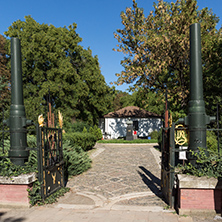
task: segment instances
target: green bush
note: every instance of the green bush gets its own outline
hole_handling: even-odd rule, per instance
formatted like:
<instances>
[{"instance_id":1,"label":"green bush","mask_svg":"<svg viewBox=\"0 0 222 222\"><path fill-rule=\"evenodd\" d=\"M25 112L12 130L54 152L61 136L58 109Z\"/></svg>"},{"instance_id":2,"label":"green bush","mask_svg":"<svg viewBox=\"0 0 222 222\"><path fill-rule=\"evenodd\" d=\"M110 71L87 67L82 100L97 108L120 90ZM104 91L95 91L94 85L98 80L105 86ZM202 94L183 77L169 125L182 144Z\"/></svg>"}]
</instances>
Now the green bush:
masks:
<instances>
[{"instance_id":1,"label":"green bush","mask_svg":"<svg viewBox=\"0 0 222 222\"><path fill-rule=\"evenodd\" d=\"M70 141L68 141L68 140L63 143L63 152L65 163L65 169L69 176L76 175L80 174L85 171L91 167L91 161L86 151L85 153L84 150L80 147L76 145L74 146L72 146Z\"/></svg>"},{"instance_id":2,"label":"green bush","mask_svg":"<svg viewBox=\"0 0 222 222\"><path fill-rule=\"evenodd\" d=\"M89 129L89 133L90 133L96 137L97 141L102 139L103 136L101 130L98 126L94 125L94 127L90 127Z\"/></svg>"},{"instance_id":3,"label":"green bush","mask_svg":"<svg viewBox=\"0 0 222 222\"><path fill-rule=\"evenodd\" d=\"M87 131L88 131L90 127L86 122L80 121L76 121L78 122L71 123L67 123L64 125L64 129L66 133L81 132L82 132L85 127Z\"/></svg>"},{"instance_id":4,"label":"green bush","mask_svg":"<svg viewBox=\"0 0 222 222\"><path fill-rule=\"evenodd\" d=\"M207 131L207 136L206 140L207 144L207 150L209 150L215 153L216 153L218 152L217 143L218 145L217 140L217 136L216 136L214 131Z\"/></svg>"},{"instance_id":5,"label":"green bush","mask_svg":"<svg viewBox=\"0 0 222 222\"><path fill-rule=\"evenodd\" d=\"M87 127L84 127L82 133L88 133L87 129L85 128Z\"/></svg>"},{"instance_id":6,"label":"green bush","mask_svg":"<svg viewBox=\"0 0 222 222\"><path fill-rule=\"evenodd\" d=\"M85 151L87 151L91 149L95 146L96 141L97 141L95 136L90 133L83 133L76 132L72 133L66 133L63 135L64 141L70 141L70 143L73 147L78 146L79 146Z\"/></svg>"},{"instance_id":7,"label":"green bush","mask_svg":"<svg viewBox=\"0 0 222 222\"><path fill-rule=\"evenodd\" d=\"M217 153L216 153L213 151L201 148L198 148L199 152L197 152L191 151L192 155L195 156L196 160L196 166L191 165L190 163L186 163L184 166L180 165L178 165L178 172L180 173L197 176L199 177L203 176L212 177L218 178L221 177L222 167L222 157Z\"/></svg>"},{"instance_id":8,"label":"green bush","mask_svg":"<svg viewBox=\"0 0 222 222\"><path fill-rule=\"evenodd\" d=\"M156 131L152 131L149 135L151 138L152 139L158 139L158 134L159 136L158 131L154 130Z\"/></svg>"}]
</instances>

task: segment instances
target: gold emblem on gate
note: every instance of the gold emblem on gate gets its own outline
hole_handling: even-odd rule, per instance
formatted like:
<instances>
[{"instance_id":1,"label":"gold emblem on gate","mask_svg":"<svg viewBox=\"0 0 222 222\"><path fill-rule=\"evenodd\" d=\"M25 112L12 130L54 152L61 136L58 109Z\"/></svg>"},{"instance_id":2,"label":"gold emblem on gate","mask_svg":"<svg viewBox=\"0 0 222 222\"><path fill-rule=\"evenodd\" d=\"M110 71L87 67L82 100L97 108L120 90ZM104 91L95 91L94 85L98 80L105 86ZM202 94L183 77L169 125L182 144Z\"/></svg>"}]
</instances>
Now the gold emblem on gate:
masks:
<instances>
[{"instance_id":1,"label":"gold emblem on gate","mask_svg":"<svg viewBox=\"0 0 222 222\"><path fill-rule=\"evenodd\" d=\"M56 180L56 172L51 174L53 180L53 184L55 184Z\"/></svg>"},{"instance_id":2,"label":"gold emblem on gate","mask_svg":"<svg viewBox=\"0 0 222 222\"><path fill-rule=\"evenodd\" d=\"M188 142L188 140L186 134L186 130L182 129L178 129L181 127L183 128L184 126L181 124L177 125L175 127L175 142L176 144L181 146Z\"/></svg>"}]
</instances>

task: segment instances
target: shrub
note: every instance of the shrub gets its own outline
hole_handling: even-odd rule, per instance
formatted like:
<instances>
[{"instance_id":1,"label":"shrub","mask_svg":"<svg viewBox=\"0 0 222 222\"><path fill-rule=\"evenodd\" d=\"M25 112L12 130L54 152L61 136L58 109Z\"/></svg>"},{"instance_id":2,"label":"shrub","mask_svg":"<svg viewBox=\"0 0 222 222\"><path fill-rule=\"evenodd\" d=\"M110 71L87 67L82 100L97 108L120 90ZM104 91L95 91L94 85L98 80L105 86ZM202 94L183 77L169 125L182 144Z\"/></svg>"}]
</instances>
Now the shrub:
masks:
<instances>
[{"instance_id":1,"label":"shrub","mask_svg":"<svg viewBox=\"0 0 222 222\"><path fill-rule=\"evenodd\" d=\"M66 140L70 141L70 143L73 147L77 146L79 146L85 151L87 151L93 148L96 142L96 137L90 133L83 133L76 132L72 133L65 133L63 136L64 140L66 141Z\"/></svg>"},{"instance_id":2,"label":"shrub","mask_svg":"<svg viewBox=\"0 0 222 222\"><path fill-rule=\"evenodd\" d=\"M184 166L178 165L179 174L180 173L187 174L197 176L199 177L204 176L213 177L217 178L221 177L222 167L222 158L219 154L214 152L210 150L202 149L204 148L199 148L199 152L194 153L194 151L191 151L192 155L196 157L196 166L191 165L190 163L186 163Z\"/></svg>"},{"instance_id":3,"label":"shrub","mask_svg":"<svg viewBox=\"0 0 222 222\"><path fill-rule=\"evenodd\" d=\"M149 135L151 138L152 139L158 139L158 134L159 136L158 131L154 130L156 131L152 131Z\"/></svg>"},{"instance_id":4,"label":"shrub","mask_svg":"<svg viewBox=\"0 0 222 222\"><path fill-rule=\"evenodd\" d=\"M88 131L90 127L86 122L80 121L76 121L78 122L70 123L66 123L64 127L65 132L67 133L78 132L82 132L85 127L87 131Z\"/></svg>"},{"instance_id":5,"label":"shrub","mask_svg":"<svg viewBox=\"0 0 222 222\"><path fill-rule=\"evenodd\" d=\"M94 127L90 127L89 132L90 133L95 136L97 140L101 140L103 136L101 130L98 126L94 125Z\"/></svg>"},{"instance_id":6,"label":"shrub","mask_svg":"<svg viewBox=\"0 0 222 222\"><path fill-rule=\"evenodd\" d=\"M207 145L207 149L211 151L216 153L218 152L217 145L217 137L214 132L215 131L209 131L208 129L207 133L207 137L206 139Z\"/></svg>"},{"instance_id":7,"label":"shrub","mask_svg":"<svg viewBox=\"0 0 222 222\"><path fill-rule=\"evenodd\" d=\"M82 148L76 145L74 146L71 145L71 142L67 140L63 144L63 152L65 164L65 170L67 175L68 172L68 175L76 175L80 174L85 171L91 167L91 161L86 151L85 153Z\"/></svg>"},{"instance_id":8,"label":"shrub","mask_svg":"<svg viewBox=\"0 0 222 222\"><path fill-rule=\"evenodd\" d=\"M85 128L87 127L84 127L82 133L88 133L87 129Z\"/></svg>"}]
</instances>

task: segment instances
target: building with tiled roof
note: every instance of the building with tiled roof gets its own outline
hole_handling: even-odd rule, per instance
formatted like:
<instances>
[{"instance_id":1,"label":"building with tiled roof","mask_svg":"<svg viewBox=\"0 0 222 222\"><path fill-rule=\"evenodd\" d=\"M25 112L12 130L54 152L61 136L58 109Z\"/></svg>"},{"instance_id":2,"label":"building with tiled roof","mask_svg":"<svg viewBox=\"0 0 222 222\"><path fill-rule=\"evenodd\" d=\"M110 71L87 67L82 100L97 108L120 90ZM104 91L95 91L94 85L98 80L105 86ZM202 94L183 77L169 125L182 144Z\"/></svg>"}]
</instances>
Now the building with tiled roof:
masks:
<instances>
[{"instance_id":1,"label":"building with tiled roof","mask_svg":"<svg viewBox=\"0 0 222 222\"><path fill-rule=\"evenodd\" d=\"M100 128L105 138L114 138L125 137L126 135L127 120L129 120L133 121L134 134L136 132L137 136L140 137L148 137L151 132L155 130L159 131L162 126L162 117L159 115L145 110L135 106L129 106L124 108L123 108L114 112L111 112L103 116L104 117L100 119Z\"/></svg>"}]
</instances>

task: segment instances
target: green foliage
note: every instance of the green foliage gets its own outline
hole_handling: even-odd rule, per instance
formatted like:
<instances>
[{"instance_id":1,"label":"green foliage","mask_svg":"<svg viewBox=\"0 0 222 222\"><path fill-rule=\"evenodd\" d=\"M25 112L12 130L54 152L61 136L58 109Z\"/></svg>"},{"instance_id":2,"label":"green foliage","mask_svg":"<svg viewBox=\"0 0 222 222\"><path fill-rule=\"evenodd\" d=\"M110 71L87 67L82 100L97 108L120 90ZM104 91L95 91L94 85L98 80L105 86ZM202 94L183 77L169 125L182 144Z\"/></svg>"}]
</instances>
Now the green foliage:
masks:
<instances>
[{"instance_id":1,"label":"green foliage","mask_svg":"<svg viewBox=\"0 0 222 222\"><path fill-rule=\"evenodd\" d=\"M63 143L63 153L65 161L65 165L66 173L67 174L70 176L81 174L83 172L87 170L91 167L91 161L86 151L85 153L82 148L79 146L75 145L73 146L71 142L67 140Z\"/></svg>"},{"instance_id":2,"label":"green foliage","mask_svg":"<svg viewBox=\"0 0 222 222\"><path fill-rule=\"evenodd\" d=\"M89 132L90 133L95 136L97 141L102 139L103 136L101 130L98 126L94 125L94 127L90 127Z\"/></svg>"},{"instance_id":3,"label":"green foliage","mask_svg":"<svg viewBox=\"0 0 222 222\"><path fill-rule=\"evenodd\" d=\"M90 132L93 136L94 133L94 131L93 127L90 127L89 130L89 134Z\"/></svg>"},{"instance_id":4,"label":"green foliage","mask_svg":"<svg viewBox=\"0 0 222 222\"><path fill-rule=\"evenodd\" d=\"M136 98L135 105L148 111L151 112L161 115L164 113L165 105L165 94L164 94L161 92L153 92L152 90L145 88L141 88L137 90L139 91L134 92L133 95L135 94Z\"/></svg>"},{"instance_id":5,"label":"green foliage","mask_svg":"<svg viewBox=\"0 0 222 222\"><path fill-rule=\"evenodd\" d=\"M29 202L31 206L33 206L38 205L38 206L46 204L51 204L57 202L58 198L62 196L67 192L69 192L70 188L64 187L62 187L57 191L49 196L43 201L39 192L41 185L39 181L35 181L31 189L27 189L29 196L30 201Z\"/></svg>"},{"instance_id":6,"label":"green foliage","mask_svg":"<svg viewBox=\"0 0 222 222\"><path fill-rule=\"evenodd\" d=\"M16 176L23 174L27 174L33 172L37 172L37 160L36 151L32 151L30 152L29 161L24 164L26 165L22 166L16 165L11 162L9 158L7 158L1 157L2 156L8 156L8 152L10 148L10 142L9 140L5 140L4 143L4 147L5 153L2 153L2 147L0 147L0 170L0 175L3 176L7 177Z\"/></svg>"},{"instance_id":7,"label":"green foliage","mask_svg":"<svg viewBox=\"0 0 222 222\"><path fill-rule=\"evenodd\" d=\"M112 89L107 85L103 76L101 73L97 56L93 56L91 49L85 49L79 45L82 40L76 32L77 25L74 23L67 27L56 27L52 25L38 23L31 16L25 16L25 21L18 20L13 23L4 34L8 37L18 37L21 41L23 76L23 84L24 100L27 118L36 121L38 116L44 112L44 106L39 104L44 104L50 88L50 94L56 113L59 109L63 114L64 120L68 122L80 119L88 122L91 124L96 124L99 117L108 112L112 105ZM10 40L7 41L7 53L10 57ZM10 60L8 64L10 67Z\"/></svg>"},{"instance_id":8,"label":"green foliage","mask_svg":"<svg viewBox=\"0 0 222 222\"><path fill-rule=\"evenodd\" d=\"M16 165L11 162L9 158L2 158L2 160L0 156L0 175L3 176L7 177L16 176L23 174L27 174L33 172L37 172L37 168L36 165L32 165L32 164L28 162L23 166Z\"/></svg>"},{"instance_id":9,"label":"green foliage","mask_svg":"<svg viewBox=\"0 0 222 222\"><path fill-rule=\"evenodd\" d=\"M192 151L191 150L191 154L196 157L196 160L197 166L194 166L189 163L187 165L187 162L184 166L180 165L179 164L178 168L179 173L187 174L197 176L199 177L204 176L213 177L217 178L221 177L222 167L222 157L218 154L210 150L202 149L204 148L199 148L199 150L196 154Z\"/></svg>"},{"instance_id":10,"label":"green foliage","mask_svg":"<svg viewBox=\"0 0 222 222\"><path fill-rule=\"evenodd\" d=\"M207 150L211 150L209 151L216 153L218 152L217 143L218 145L217 140L217 136L216 136L214 131L208 131L207 129L207 135L206 139L207 145Z\"/></svg>"},{"instance_id":11,"label":"green foliage","mask_svg":"<svg viewBox=\"0 0 222 222\"><path fill-rule=\"evenodd\" d=\"M70 188L66 187L61 187L59 190L49 196L44 200L44 204L51 204L57 202L59 197L64 196L65 193L69 192Z\"/></svg>"},{"instance_id":12,"label":"green foliage","mask_svg":"<svg viewBox=\"0 0 222 222\"><path fill-rule=\"evenodd\" d=\"M101 140L103 137L102 132L100 128L97 126L95 124L93 130L94 128L94 135L96 136L97 140Z\"/></svg>"},{"instance_id":13,"label":"green foliage","mask_svg":"<svg viewBox=\"0 0 222 222\"><path fill-rule=\"evenodd\" d=\"M82 133L88 133L87 129L85 128L87 127L84 127Z\"/></svg>"},{"instance_id":14,"label":"green foliage","mask_svg":"<svg viewBox=\"0 0 222 222\"><path fill-rule=\"evenodd\" d=\"M99 140L98 143L106 143L104 144L109 143L127 143L125 144L129 143L127 144L142 143L155 143L158 141L155 139L150 139L152 140L144 139L138 139L132 140L116 139L112 139L108 140Z\"/></svg>"},{"instance_id":15,"label":"green foliage","mask_svg":"<svg viewBox=\"0 0 222 222\"><path fill-rule=\"evenodd\" d=\"M68 175L76 175L81 173L85 171L91 167L91 161L87 153L83 151L80 147L76 146L72 147L68 141L64 141L63 144L63 152L65 165L64 166L65 170ZM0 176L12 177L13 176L18 176L22 174L26 174L34 172L37 172L37 150L31 150L28 161L24 166L19 166L15 165L11 162L9 158L1 157L3 156L7 156L10 148L10 140L5 140L4 145L5 153L2 153L2 147L0 147ZM31 205L39 205L55 203L59 197L65 194L64 193L69 191L69 188L62 188L48 197L43 201L39 192L41 184L38 180L33 183L33 187L28 190L30 202ZM28 135L27 140L28 146L32 148L37 148L36 141L36 137L32 135Z\"/></svg>"},{"instance_id":16,"label":"green foliage","mask_svg":"<svg viewBox=\"0 0 222 222\"><path fill-rule=\"evenodd\" d=\"M73 123L69 123L71 122L65 124L64 129L66 133L81 132L82 132L85 127L87 131L89 130L90 126L87 122L81 121L77 121Z\"/></svg>"},{"instance_id":17,"label":"green foliage","mask_svg":"<svg viewBox=\"0 0 222 222\"><path fill-rule=\"evenodd\" d=\"M150 112L152 112L161 115L163 114L165 105L165 95L161 92L153 92L152 90L144 88L139 88L139 89L135 91L131 94L125 92L117 91L116 92L116 96L113 102L114 106L114 111L116 111L122 108L129 106L136 106L144 109Z\"/></svg>"},{"instance_id":18,"label":"green foliage","mask_svg":"<svg viewBox=\"0 0 222 222\"><path fill-rule=\"evenodd\" d=\"M152 139L158 140L159 132L155 130L156 131L152 131L149 135L151 138Z\"/></svg>"},{"instance_id":19,"label":"green foliage","mask_svg":"<svg viewBox=\"0 0 222 222\"><path fill-rule=\"evenodd\" d=\"M38 205L42 205L43 203L40 193L41 184L37 179L33 184L31 189L29 188L28 190L27 188L29 200L30 205L33 206L37 204Z\"/></svg>"},{"instance_id":20,"label":"green foliage","mask_svg":"<svg viewBox=\"0 0 222 222\"><path fill-rule=\"evenodd\" d=\"M221 68L221 31L216 31L216 26L219 20L213 12L206 7L198 11L197 1L193 0L179 0L174 3L167 1L159 1L153 5L153 10L146 16L143 9L138 7L136 0L133 0L133 5L121 13L123 28L118 30L114 35L118 42L116 51L121 52L125 55L121 63L125 69L121 73L117 74L118 79L116 84L120 85L124 83L134 83L132 89L136 90L140 88L155 92L161 94L165 93L166 85L168 89L168 100L170 103L170 109L180 117L185 114L179 112L186 109L189 96L189 37L189 26L194 23L201 23L202 53L202 59L204 66L204 82L207 82L208 94L210 97L211 90L215 90L215 96L220 94L221 83L217 77L221 78L220 72ZM213 89L214 84L216 86L216 90Z\"/></svg>"},{"instance_id":21,"label":"green foliage","mask_svg":"<svg viewBox=\"0 0 222 222\"><path fill-rule=\"evenodd\" d=\"M63 136L64 141L70 141L70 143L73 147L77 146L81 147L84 151L87 151L93 148L96 142L97 141L95 136L90 133L83 133L75 132L73 133L65 133Z\"/></svg>"},{"instance_id":22,"label":"green foliage","mask_svg":"<svg viewBox=\"0 0 222 222\"><path fill-rule=\"evenodd\" d=\"M113 110L111 111L116 111L122 108L124 108L125 103L124 105L123 103L124 97L130 97L130 94L126 93L128 92L123 92L119 90L116 90L115 93L115 97L113 101Z\"/></svg>"},{"instance_id":23,"label":"green foliage","mask_svg":"<svg viewBox=\"0 0 222 222\"><path fill-rule=\"evenodd\" d=\"M6 39L0 34L0 72L0 110L4 107L4 109L7 109L9 105L10 101L10 71L7 67L8 57L7 58L5 47L6 43Z\"/></svg>"}]
</instances>

